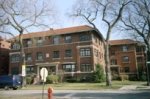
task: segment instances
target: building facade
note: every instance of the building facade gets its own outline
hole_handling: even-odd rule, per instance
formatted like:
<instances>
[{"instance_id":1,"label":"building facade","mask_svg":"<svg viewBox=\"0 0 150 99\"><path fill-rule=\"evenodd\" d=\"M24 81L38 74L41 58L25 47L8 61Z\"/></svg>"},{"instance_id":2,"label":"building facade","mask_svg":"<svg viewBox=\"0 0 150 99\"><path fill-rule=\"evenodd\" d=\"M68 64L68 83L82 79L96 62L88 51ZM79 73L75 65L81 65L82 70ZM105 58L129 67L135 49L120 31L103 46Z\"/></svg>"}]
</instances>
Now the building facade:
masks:
<instances>
[{"instance_id":1,"label":"building facade","mask_svg":"<svg viewBox=\"0 0 150 99\"><path fill-rule=\"evenodd\" d=\"M9 71L8 72L9 68L9 53L10 47L10 43L0 37L0 75L7 75Z\"/></svg>"},{"instance_id":2,"label":"building facade","mask_svg":"<svg viewBox=\"0 0 150 99\"><path fill-rule=\"evenodd\" d=\"M100 64L104 66L104 53L103 44L100 35L91 27L84 25L86 26L80 26L67 28L59 29L53 30L55 29L51 29L47 31L32 33L27 34L23 34L23 44L25 53L26 63L26 73L29 74L36 74L38 77L40 74L40 70L42 67L46 67L48 71L49 74L53 73L58 74L62 72L60 71L63 71L65 76L83 76L91 73L95 70L95 66L96 64ZM9 55L10 55L10 62L9 64L10 66L9 71L10 69L10 74L21 74L22 67L21 60L20 48L19 43L15 42L12 44L12 48Z\"/></svg>"},{"instance_id":3,"label":"building facade","mask_svg":"<svg viewBox=\"0 0 150 99\"><path fill-rule=\"evenodd\" d=\"M110 59L111 69L112 75L128 75L130 77L131 75L135 77L135 76L138 77L141 75L139 74L141 71L145 71L145 56L144 52L145 50L145 46L142 44L138 42L128 39L124 39L122 40L113 40L109 42L110 46Z\"/></svg>"}]
</instances>

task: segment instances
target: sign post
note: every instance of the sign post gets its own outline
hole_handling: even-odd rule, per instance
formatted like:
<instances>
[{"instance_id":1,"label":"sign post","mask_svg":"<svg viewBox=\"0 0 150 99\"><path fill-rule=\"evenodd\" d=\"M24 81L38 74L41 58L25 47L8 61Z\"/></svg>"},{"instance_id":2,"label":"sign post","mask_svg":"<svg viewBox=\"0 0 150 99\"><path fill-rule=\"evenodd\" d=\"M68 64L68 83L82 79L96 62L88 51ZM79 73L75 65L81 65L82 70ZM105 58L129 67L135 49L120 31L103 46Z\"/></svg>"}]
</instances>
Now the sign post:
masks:
<instances>
[{"instance_id":1,"label":"sign post","mask_svg":"<svg viewBox=\"0 0 150 99\"><path fill-rule=\"evenodd\" d=\"M47 75L48 77L48 72L46 68L42 68L40 71L40 73L41 79L43 83L42 94L42 99L43 99L44 93L44 88L46 80Z\"/></svg>"},{"instance_id":2,"label":"sign post","mask_svg":"<svg viewBox=\"0 0 150 99\"><path fill-rule=\"evenodd\" d=\"M42 82L46 82L46 77L48 76L48 72L46 68L42 68L40 71L40 74Z\"/></svg>"}]
</instances>

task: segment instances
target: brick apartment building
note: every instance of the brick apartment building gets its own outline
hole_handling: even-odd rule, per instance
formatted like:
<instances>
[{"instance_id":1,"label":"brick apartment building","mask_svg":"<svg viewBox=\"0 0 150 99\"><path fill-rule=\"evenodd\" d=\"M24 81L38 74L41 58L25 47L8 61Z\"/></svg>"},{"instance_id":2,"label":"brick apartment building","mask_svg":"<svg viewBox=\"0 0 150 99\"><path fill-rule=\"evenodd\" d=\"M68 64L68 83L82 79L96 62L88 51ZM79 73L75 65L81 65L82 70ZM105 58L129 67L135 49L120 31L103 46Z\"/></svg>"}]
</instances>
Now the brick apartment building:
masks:
<instances>
[{"instance_id":1,"label":"brick apartment building","mask_svg":"<svg viewBox=\"0 0 150 99\"><path fill-rule=\"evenodd\" d=\"M8 72L9 68L9 53L10 47L10 43L0 37L0 75L7 75L9 71Z\"/></svg>"},{"instance_id":2,"label":"brick apartment building","mask_svg":"<svg viewBox=\"0 0 150 99\"><path fill-rule=\"evenodd\" d=\"M124 40L113 40L109 42L110 44L110 60L112 75L116 74L119 75L130 75L128 76L134 75L137 77L139 77L139 71L144 71L145 69L145 56L144 52L145 50L145 46L141 43L131 40L127 39L122 39Z\"/></svg>"},{"instance_id":3,"label":"brick apartment building","mask_svg":"<svg viewBox=\"0 0 150 99\"><path fill-rule=\"evenodd\" d=\"M65 75L76 76L83 76L86 74L92 73L93 70L95 70L95 64L100 64L104 66L104 54L103 43L102 43L100 35L91 27L84 25L85 26L80 26L67 28L59 29L53 30L55 29L51 29L47 31L33 33L25 34L23 36L23 44L25 53L26 61L26 70L27 74L31 74L33 73L39 76L39 72L42 67L46 67L48 70L48 74L55 73L61 73L58 71L63 70ZM21 74L21 66L22 68L20 61L21 61L20 56L20 48L19 43L15 42L12 44L12 48L9 55L10 55L10 64L9 62L10 68L10 74Z\"/></svg>"}]
</instances>

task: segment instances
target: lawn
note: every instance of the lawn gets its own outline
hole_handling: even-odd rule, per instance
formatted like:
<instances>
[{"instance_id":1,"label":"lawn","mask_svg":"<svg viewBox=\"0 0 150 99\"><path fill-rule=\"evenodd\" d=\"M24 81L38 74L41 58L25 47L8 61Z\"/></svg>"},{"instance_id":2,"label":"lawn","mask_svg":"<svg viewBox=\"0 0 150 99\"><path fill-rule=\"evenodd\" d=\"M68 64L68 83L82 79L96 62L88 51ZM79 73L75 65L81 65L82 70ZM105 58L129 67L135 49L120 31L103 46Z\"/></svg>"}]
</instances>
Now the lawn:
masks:
<instances>
[{"instance_id":1,"label":"lawn","mask_svg":"<svg viewBox=\"0 0 150 99\"><path fill-rule=\"evenodd\" d=\"M50 84L45 84L44 89L49 89L47 88L51 87L55 90L95 90L110 89L118 89L125 85L140 85L138 86L146 84L146 82L129 81L114 81L113 80L112 85L111 87L107 87L105 82L103 83L66 83ZM36 89L34 90L40 90L42 89L42 85L28 85L25 87L21 89L26 90L32 89L32 90Z\"/></svg>"}]
</instances>

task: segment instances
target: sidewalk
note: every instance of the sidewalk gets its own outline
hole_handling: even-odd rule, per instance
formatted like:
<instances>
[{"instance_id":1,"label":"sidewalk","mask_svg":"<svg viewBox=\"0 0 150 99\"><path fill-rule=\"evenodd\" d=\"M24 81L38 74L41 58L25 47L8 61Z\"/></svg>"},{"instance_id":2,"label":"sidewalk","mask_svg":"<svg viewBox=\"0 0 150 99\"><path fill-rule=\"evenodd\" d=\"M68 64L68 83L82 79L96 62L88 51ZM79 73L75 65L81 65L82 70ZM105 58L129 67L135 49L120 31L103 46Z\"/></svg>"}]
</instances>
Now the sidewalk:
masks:
<instances>
[{"instance_id":1,"label":"sidewalk","mask_svg":"<svg viewBox=\"0 0 150 99\"><path fill-rule=\"evenodd\" d=\"M136 90L137 86L138 85L126 85L122 87L118 90Z\"/></svg>"},{"instance_id":2,"label":"sidewalk","mask_svg":"<svg viewBox=\"0 0 150 99\"><path fill-rule=\"evenodd\" d=\"M144 86L132 85L126 85L122 87L118 90L150 90L150 86Z\"/></svg>"}]
</instances>

